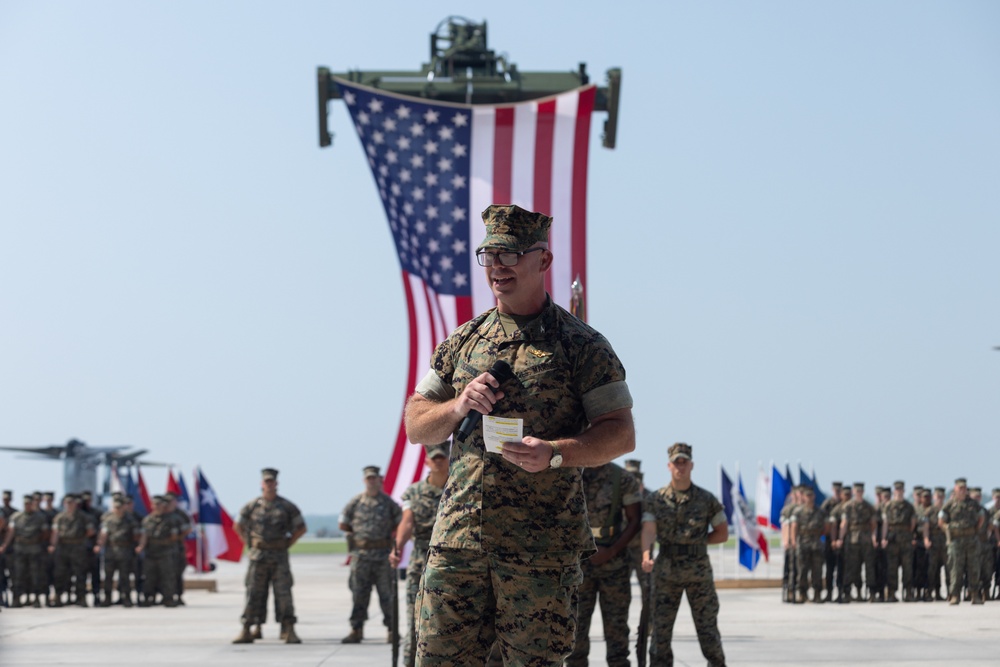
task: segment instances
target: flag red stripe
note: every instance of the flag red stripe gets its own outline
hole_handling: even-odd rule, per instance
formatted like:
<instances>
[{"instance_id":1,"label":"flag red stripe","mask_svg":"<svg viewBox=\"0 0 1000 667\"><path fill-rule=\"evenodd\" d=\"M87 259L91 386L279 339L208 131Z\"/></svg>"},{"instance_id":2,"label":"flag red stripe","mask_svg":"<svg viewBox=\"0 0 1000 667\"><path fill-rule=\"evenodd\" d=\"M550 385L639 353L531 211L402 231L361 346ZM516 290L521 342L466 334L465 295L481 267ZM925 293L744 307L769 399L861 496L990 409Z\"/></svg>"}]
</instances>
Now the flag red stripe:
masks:
<instances>
[{"instance_id":1,"label":"flag red stripe","mask_svg":"<svg viewBox=\"0 0 1000 667\"><path fill-rule=\"evenodd\" d=\"M556 101L553 99L539 104L537 110L535 134L533 206L534 210L550 215L552 214L552 176L554 129L555 123ZM552 271L545 273L546 292L552 293Z\"/></svg>"},{"instance_id":2,"label":"flag red stripe","mask_svg":"<svg viewBox=\"0 0 1000 667\"><path fill-rule=\"evenodd\" d=\"M586 295L589 289L586 272L587 178L590 124L594 103L596 88L592 87L580 92L577 117L573 172L572 205L572 245L571 250L573 273L571 279L580 278L584 288L584 304L586 304Z\"/></svg>"},{"instance_id":3,"label":"flag red stripe","mask_svg":"<svg viewBox=\"0 0 1000 667\"><path fill-rule=\"evenodd\" d=\"M417 346L419 335L415 304L407 271L402 271L402 278L406 300L409 334L408 367L406 387L404 394L404 405L406 400L416 383L416 370L415 365L418 359ZM405 425L401 419L396 441L384 480L383 489L391 495L395 487L396 479L408 442L405 431Z\"/></svg>"},{"instance_id":4,"label":"flag red stripe","mask_svg":"<svg viewBox=\"0 0 1000 667\"><path fill-rule=\"evenodd\" d=\"M495 116L494 160L493 179L493 203L502 204L510 203L512 195L512 172L514 125L514 109L510 107L501 107L496 109Z\"/></svg>"}]
</instances>

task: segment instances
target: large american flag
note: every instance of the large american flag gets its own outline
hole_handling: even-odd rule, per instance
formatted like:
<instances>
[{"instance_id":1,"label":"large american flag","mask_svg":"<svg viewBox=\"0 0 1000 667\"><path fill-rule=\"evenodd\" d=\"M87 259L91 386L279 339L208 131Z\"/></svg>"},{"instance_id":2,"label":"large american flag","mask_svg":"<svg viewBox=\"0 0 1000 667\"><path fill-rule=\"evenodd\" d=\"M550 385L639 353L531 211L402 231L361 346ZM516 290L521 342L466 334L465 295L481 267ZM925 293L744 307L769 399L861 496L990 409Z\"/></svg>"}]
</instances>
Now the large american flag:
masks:
<instances>
[{"instance_id":1,"label":"large american flag","mask_svg":"<svg viewBox=\"0 0 1000 667\"><path fill-rule=\"evenodd\" d=\"M349 110L382 199L402 271L409 325L409 361L406 388L407 397L430 366L430 357L437 344L462 323L495 305L495 299L473 254L486 233L480 213L491 204L513 204L554 217L549 240L555 261L547 276L547 289L557 304L570 308L573 281L586 285L586 195L590 121L597 87L588 85L555 96L511 105L465 105L427 101L369 88L337 78L336 82ZM424 448L409 444L401 418L395 445L385 477L385 490L396 498L424 473Z\"/></svg>"}]
</instances>

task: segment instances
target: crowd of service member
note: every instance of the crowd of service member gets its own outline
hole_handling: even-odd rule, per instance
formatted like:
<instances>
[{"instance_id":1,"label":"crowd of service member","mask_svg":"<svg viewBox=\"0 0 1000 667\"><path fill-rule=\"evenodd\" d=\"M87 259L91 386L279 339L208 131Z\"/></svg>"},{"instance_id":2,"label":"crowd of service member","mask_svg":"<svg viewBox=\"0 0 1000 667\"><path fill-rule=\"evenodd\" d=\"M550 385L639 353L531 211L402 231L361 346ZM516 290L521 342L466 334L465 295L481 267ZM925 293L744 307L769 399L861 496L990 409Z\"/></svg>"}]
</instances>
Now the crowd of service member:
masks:
<instances>
[{"instance_id":1,"label":"crowd of service member","mask_svg":"<svg viewBox=\"0 0 1000 667\"><path fill-rule=\"evenodd\" d=\"M999 597L1000 581L997 577L1000 542L1000 488L993 488L990 509L984 505L981 487L969 487L965 478L958 478L949 494L945 487L927 488L915 485L908 500L904 481L897 481L890 487L875 487L874 503L867 501L863 482L849 487L835 481L831 496L817 507L814 490L806 485L794 488L782 512L782 544L786 553L782 597L785 602L907 602L945 600L954 606L964 599L978 605Z\"/></svg>"},{"instance_id":2,"label":"crowd of service member","mask_svg":"<svg viewBox=\"0 0 1000 667\"><path fill-rule=\"evenodd\" d=\"M25 494L20 510L12 505L13 492L4 490L0 511L0 588L3 605L11 608L74 605L86 607L88 594L92 596L93 606L149 606L157 603L170 608L183 604L183 570L186 564L184 539L192 527L191 518L177 506L177 497L170 493L153 497L152 512L142 519L136 512L132 497L121 494L112 495L111 509L103 511L95 505L91 492L64 495L60 509L55 506L53 492Z\"/></svg>"}]
</instances>

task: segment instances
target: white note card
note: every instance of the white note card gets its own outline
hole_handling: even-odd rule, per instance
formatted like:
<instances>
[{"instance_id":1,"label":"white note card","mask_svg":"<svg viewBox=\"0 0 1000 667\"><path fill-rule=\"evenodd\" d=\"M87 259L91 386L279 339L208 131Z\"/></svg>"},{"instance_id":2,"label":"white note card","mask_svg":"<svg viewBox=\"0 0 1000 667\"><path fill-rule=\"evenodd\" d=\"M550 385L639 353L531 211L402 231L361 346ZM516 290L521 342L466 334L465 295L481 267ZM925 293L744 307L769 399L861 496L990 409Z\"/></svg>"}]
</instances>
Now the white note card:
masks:
<instances>
[{"instance_id":1,"label":"white note card","mask_svg":"<svg viewBox=\"0 0 1000 667\"><path fill-rule=\"evenodd\" d=\"M512 441L521 442L523 435L523 419L501 417L486 415L481 419L486 451L494 453L502 453L502 443Z\"/></svg>"}]
</instances>

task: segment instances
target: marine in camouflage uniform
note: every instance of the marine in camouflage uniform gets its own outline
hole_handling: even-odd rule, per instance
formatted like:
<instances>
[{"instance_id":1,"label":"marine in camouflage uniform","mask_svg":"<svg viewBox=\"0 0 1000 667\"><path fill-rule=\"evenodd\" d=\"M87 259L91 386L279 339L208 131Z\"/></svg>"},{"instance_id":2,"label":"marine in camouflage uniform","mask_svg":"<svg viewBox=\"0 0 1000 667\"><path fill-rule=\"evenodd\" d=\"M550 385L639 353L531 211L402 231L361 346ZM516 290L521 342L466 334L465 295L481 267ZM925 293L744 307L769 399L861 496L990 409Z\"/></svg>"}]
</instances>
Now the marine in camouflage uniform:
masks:
<instances>
[{"instance_id":1,"label":"marine in camouflage uniform","mask_svg":"<svg viewBox=\"0 0 1000 667\"><path fill-rule=\"evenodd\" d=\"M413 544L406 571L407 632L403 647L403 662L405 667L414 667L416 646L415 604L441 495L448 476L448 442L437 445L426 446L425 464L430 471L428 477L408 487L401 496L402 506L402 518L395 537L396 546L389 557L392 568L398 568L405 544L412 538Z\"/></svg>"},{"instance_id":2,"label":"marine in camouflage uniform","mask_svg":"<svg viewBox=\"0 0 1000 667\"><path fill-rule=\"evenodd\" d=\"M97 542L94 548L95 554L104 549L104 598L101 604L106 607L111 605L114 576L117 571L121 603L127 607L132 607L130 579L134 569L135 552L143 529L130 514L126 513L124 500L119 496L112 500L112 510L103 516Z\"/></svg>"},{"instance_id":3,"label":"marine in camouflage uniform","mask_svg":"<svg viewBox=\"0 0 1000 667\"><path fill-rule=\"evenodd\" d=\"M175 588L177 592L177 602L181 605L185 604L182 598L184 591L184 583L183 574L188 564L185 543L186 538L193 528L193 521L186 511L180 508L177 495L170 490L163 494L168 501L168 512L176 523L181 537L175 544Z\"/></svg>"},{"instance_id":4,"label":"marine in camouflage uniform","mask_svg":"<svg viewBox=\"0 0 1000 667\"><path fill-rule=\"evenodd\" d=\"M24 508L10 517L5 539L0 547L0 553L7 554L12 544L14 548L11 568L13 577L11 607L22 607L21 596L27 595L27 603L32 604L31 596L34 596L33 607L41 607L41 598L45 597L44 588L44 574L42 557L48 533L48 525L45 515L36 508L33 497L27 494L24 498Z\"/></svg>"},{"instance_id":5,"label":"marine in camouflage uniform","mask_svg":"<svg viewBox=\"0 0 1000 667\"><path fill-rule=\"evenodd\" d=\"M634 431L624 369L605 337L551 301L545 291L545 275L554 260L546 244L551 218L512 206L492 205L482 214L488 233L476 254L499 305L461 326L434 351L430 370L406 406L407 435L412 442L439 442L454 434L449 481L443 494L418 601L418 665L482 664L495 640L505 665L558 666L572 651L576 627L576 593L582 578L579 558L596 550L589 526L580 467L601 465L634 449ZM502 441L499 453L485 450L484 428L474 428L467 437L456 432L469 411L519 421L524 437ZM488 371L498 359L511 365L513 377L500 384Z\"/></svg>"},{"instance_id":6,"label":"marine in camouflage uniform","mask_svg":"<svg viewBox=\"0 0 1000 667\"><path fill-rule=\"evenodd\" d=\"M710 667L725 667L725 658L717 622L719 607L707 545L724 543L728 538L728 529L723 506L711 493L691 483L692 459L690 446L684 443L676 443L669 448L671 483L654 493L650 498L643 516L644 570L653 574L651 587L653 630L650 652L650 667L673 666L673 655L671 645L673 628L682 595L687 594L701 650ZM654 540L660 544L654 563L652 551Z\"/></svg>"},{"instance_id":7,"label":"marine in camouflage uniform","mask_svg":"<svg viewBox=\"0 0 1000 667\"><path fill-rule=\"evenodd\" d=\"M876 594L875 587L875 558L874 547L877 540L876 531L877 526L875 509L864 497L864 483L856 482L853 486L854 497L843 506L838 542L844 550L845 572L845 588L849 594L852 585L856 587L857 593L856 599L861 599L862 584L861 567L865 567L865 582L869 589L869 600L874 602Z\"/></svg>"},{"instance_id":8,"label":"marine in camouflage uniform","mask_svg":"<svg viewBox=\"0 0 1000 667\"><path fill-rule=\"evenodd\" d=\"M43 587L46 599L45 601L47 606L51 606L52 602L50 595L52 589L54 585L54 560L53 556L46 547L48 543L48 537L51 533L52 524L55 517L59 510L54 505L55 492L48 491L43 493L43 504L40 510L46 518L47 538L42 550L43 575L44 579L43 583Z\"/></svg>"},{"instance_id":9,"label":"marine in camouflage uniform","mask_svg":"<svg viewBox=\"0 0 1000 667\"><path fill-rule=\"evenodd\" d=\"M642 566L643 554L641 540L641 528L629 543L630 578L633 572L640 586L641 601L642 607L640 613L636 651L640 659L640 664L644 664L648 651L647 642L649 630L649 616L650 602L649 593L651 576L643 571ZM625 469L633 475L638 483L642 494L643 510L651 493L644 485L644 478L641 469L641 462L636 459L627 459L624 463Z\"/></svg>"},{"instance_id":10,"label":"marine in camouflage uniform","mask_svg":"<svg viewBox=\"0 0 1000 667\"><path fill-rule=\"evenodd\" d=\"M100 556L92 550L96 542L97 532L100 526L103 513L100 508L93 504L93 499L91 491L83 491L80 495L81 501L79 511L89 514L95 533L85 540L85 550L87 562L86 574L90 581L90 589L94 599L94 605L99 607L100 601L101 579L101 569Z\"/></svg>"},{"instance_id":11,"label":"marine in camouflage uniform","mask_svg":"<svg viewBox=\"0 0 1000 667\"><path fill-rule=\"evenodd\" d=\"M56 606L62 606L62 596L69 593L72 587L76 606L87 606L85 581L89 562L86 545L86 539L97 533L91 515L80 510L78 496L68 494L64 499L64 510L54 517L51 533L49 551L54 554Z\"/></svg>"},{"instance_id":12,"label":"marine in camouflage uniform","mask_svg":"<svg viewBox=\"0 0 1000 667\"><path fill-rule=\"evenodd\" d=\"M837 505L841 502L840 497L843 484L836 480L832 485L832 492L821 504L820 509L828 523L824 530L825 536L824 541L825 585L826 592L824 601L833 601L832 593L837 577L838 552L833 548L833 543L836 538L836 529L832 533L828 530L832 527L830 520Z\"/></svg>"},{"instance_id":13,"label":"marine in camouflage uniform","mask_svg":"<svg viewBox=\"0 0 1000 667\"><path fill-rule=\"evenodd\" d=\"M929 507L925 507L922 514L922 530L927 556L928 588L933 600L942 600L947 597L947 593L942 595L940 586L942 581L941 571L947 562L947 540L944 531L939 522L939 515L944 503L945 491L944 487L935 487L933 494L933 502ZM944 577L946 590L948 577Z\"/></svg>"},{"instance_id":14,"label":"marine in camouflage uniform","mask_svg":"<svg viewBox=\"0 0 1000 667\"><path fill-rule=\"evenodd\" d=\"M801 486L794 486L786 497L784 505L779 514L782 546L784 557L782 583L782 601L787 602L794 602L797 580L797 568L794 548L790 541L790 520L792 515L801 505Z\"/></svg>"},{"instance_id":15,"label":"marine in camouflage uniform","mask_svg":"<svg viewBox=\"0 0 1000 667\"><path fill-rule=\"evenodd\" d=\"M144 572L145 580L142 599L139 606L150 606L154 602L157 591L161 594L163 605L167 607L176 607L176 573L175 544L181 537L176 521L168 514L168 501L162 494L153 497L153 512L142 519L142 533L137 551L144 554Z\"/></svg>"},{"instance_id":16,"label":"marine in camouflage uniform","mask_svg":"<svg viewBox=\"0 0 1000 667\"><path fill-rule=\"evenodd\" d=\"M927 506L930 506L930 494L924 495L925 488L917 484L913 491L913 503L915 511L916 526L912 534L913 555L912 566L913 578L914 600L930 601L930 593L928 585L928 562L927 551L922 536L924 514Z\"/></svg>"},{"instance_id":17,"label":"marine in camouflage uniform","mask_svg":"<svg viewBox=\"0 0 1000 667\"><path fill-rule=\"evenodd\" d=\"M351 553L351 570L349 584L353 599L353 605L350 620L352 630L341 643L359 643L363 637L363 625L368 619L368 610L372 586L376 588L385 627L390 629L392 614L392 598L395 572L387 559L394 545L393 534L401 520L402 510L394 500L382 491L383 481L378 466L369 466L364 469L366 491L352 498L345 507L339 519L340 530L353 533L353 549ZM394 640L389 629L388 639L390 643Z\"/></svg>"},{"instance_id":18,"label":"marine in camouflage uniform","mask_svg":"<svg viewBox=\"0 0 1000 667\"><path fill-rule=\"evenodd\" d=\"M12 490L4 490L2 493L2 504L0 507L0 529L5 531L10 519L18 510L11 505L13 494ZM0 596L5 602L7 595L7 589L10 583L11 577L10 567L11 563L5 554L0 554Z\"/></svg>"},{"instance_id":19,"label":"marine in camouflage uniform","mask_svg":"<svg viewBox=\"0 0 1000 667\"><path fill-rule=\"evenodd\" d=\"M794 551L797 569L798 585L795 602L800 603L808 600L808 589L811 582L814 593L811 602L822 603L824 549L823 538L826 532L827 518L822 509L815 507L815 491L809 487L804 487L800 493L801 503L789 519L790 527L790 544Z\"/></svg>"},{"instance_id":20,"label":"marine in camouflage uniform","mask_svg":"<svg viewBox=\"0 0 1000 667\"><path fill-rule=\"evenodd\" d=\"M869 588L869 602L879 601L884 602L888 578L888 562L887 551L883 546L881 538L883 530L883 509L890 499L890 492L886 487L876 486L874 507L876 523L874 552L875 568L874 584L869 580L868 573L864 574Z\"/></svg>"},{"instance_id":21,"label":"marine in camouflage uniform","mask_svg":"<svg viewBox=\"0 0 1000 667\"><path fill-rule=\"evenodd\" d=\"M1000 488L995 488L992 490L993 502L993 512L989 517L989 521L991 525L991 544L990 549L993 557L991 573L993 577L994 584L987 582L985 587L989 598L995 598L992 592L1000 587Z\"/></svg>"},{"instance_id":22,"label":"marine in camouflage uniform","mask_svg":"<svg viewBox=\"0 0 1000 667\"><path fill-rule=\"evenodd\" d=\"M837 592L836 603L846 603L850 601L850 593L849 586L846 582L845 569L845 551L840 533L840 527L843 517L843 509L852 498L851 487L842 487L839 501L833 508L827 521L827 533L829 537L837 559L835 584Z\"/></svg>"},{"instance_id":23,"label":"marine in camouflage uniform","mask_svg":"<svg viewBox=\"0 0 1000 667\"><path fill-rule=\"evenodd\" d=\"M302 514L295 504L277 494L279 472L271 467L261 470L262 495L243 506L234 529L249 548L248 558L249 564L245 580L246 590L246 603L241 617L242 631L232 642L237 644L252 643L257 637L251 630L251 626L265 623L268 588L273 586L276 621L281 625L280 639L289 644L302 643L293 628L296 621L292 593L293 579L289 563L288 550L307 530Z\"/></svg>"},{"instance_id":24,"label":"marine in camouflage uniform","mask_svg":"<svg viewBox=\"0 0 1000 667\"><path fill-rule=\"evenodd\" d=\"M912 504L904 498L905 482L895 481L893 491L893 498L882 506L882 525L881 540L887 556L887 581L888 591L887 602L898 602L896 592L900 586L899 569L902 568L903 601L913 601L913 534L917 524L917 513Z\"/></svg>"},{"instance_id":25,"label":"marine in camouflage uniform","mask_svg":"<svg viewBox=\"0 0 1000 667\"><path fill-rule=\"evenodd\" d=\"M632 475L612 462L602 466L583 469L583 481L591 530L598 552L582 562L583 582L578 590L577 631L574 649L565 662L566 667L587 667L590 648L590 625L599 597L606 645L606 664L610 667L629 667L628 616L631 597L630 564L628 546L633 537L639 532L642 514L642 497L638 483Z\"/></svg>"},{"instance_id":26,"label":"marine in camouflage uniform","mask_svg":"<svg viewBox=\"0 0 1000 667\"><path fill-rule=\"evenodd\" d=\"M982 599L985 600L989 598L989 590L992 577L993 554L992 545L992 531L991 518L988 510L982 506L982 487L971 487L969 491L970 498L979 506L981 515L983 520L977 533L979 572L979 588Z\"/></svg>"},{"instance_id":27,"label":"marine in camouflage uniform","mask_svg":"<svg viewBox=\"0 0 1000 667\"><path fill-rule=\"evenodd\" d=\"M966 580L972 593L973 604L982 604L983 600L980 594L977 532L980 528L983 520L980 506L969 498L966 480L958 477L955 482L953 497L944 504L939 514L939 521L947 537L948 570L950 575L948 604L955 605L959 604L963 584Z\"/></svg>"}]
</instances>

